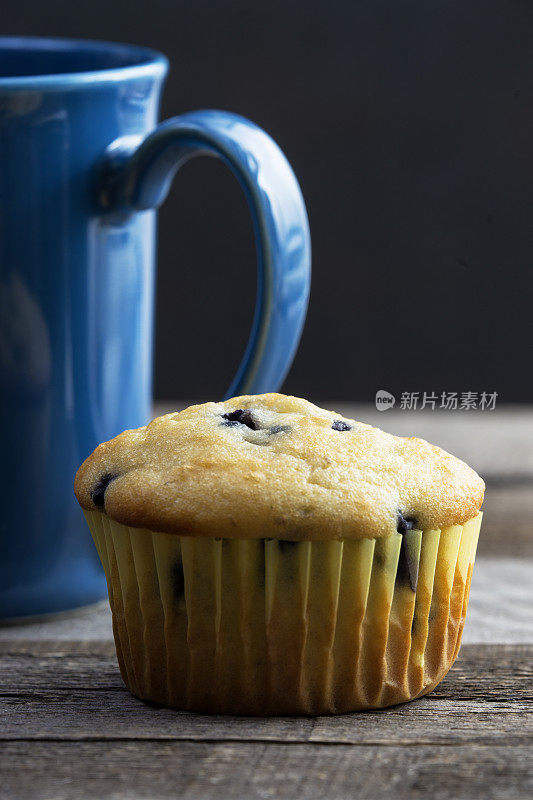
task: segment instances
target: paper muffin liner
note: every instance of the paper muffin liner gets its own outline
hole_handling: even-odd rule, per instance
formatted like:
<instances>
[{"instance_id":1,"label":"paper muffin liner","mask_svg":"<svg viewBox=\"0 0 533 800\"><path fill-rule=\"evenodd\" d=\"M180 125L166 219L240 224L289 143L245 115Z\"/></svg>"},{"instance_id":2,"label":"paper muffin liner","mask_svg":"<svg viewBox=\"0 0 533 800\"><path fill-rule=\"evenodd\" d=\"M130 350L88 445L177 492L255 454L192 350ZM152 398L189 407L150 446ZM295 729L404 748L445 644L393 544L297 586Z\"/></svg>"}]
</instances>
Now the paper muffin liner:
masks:
<instances>
[{"instance_id":1,"label":"paper muffin liner","mask_svg":"<svg viewBox=\"0 0 533 800\"><path fill-rule=\"evenodd\" d=\"M117 655L123 680L134 695L163 705L206 712L253 714L322 714L383 707L412 699L434 689L457 657L466 614L472 572L482 513L461 526L425 531L414 530L381 539L293 542L267 538L243 540L179 536L123 526L98 511L85 511L107 578Z\"/></svg>"}]
</instances>

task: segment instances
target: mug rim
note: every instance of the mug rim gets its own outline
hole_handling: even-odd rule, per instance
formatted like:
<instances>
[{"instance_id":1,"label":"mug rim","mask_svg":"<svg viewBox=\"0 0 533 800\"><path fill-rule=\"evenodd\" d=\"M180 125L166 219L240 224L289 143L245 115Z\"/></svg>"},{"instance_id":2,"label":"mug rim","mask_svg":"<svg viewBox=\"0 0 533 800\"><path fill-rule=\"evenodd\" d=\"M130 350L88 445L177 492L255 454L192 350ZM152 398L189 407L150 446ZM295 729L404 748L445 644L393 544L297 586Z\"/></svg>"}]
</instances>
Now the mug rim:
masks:
<instances>
[{"instance_id":1,"label":"mug rim","mask_svg":"<svg viewBox=\"0 0 533 800\"><path fill-rule=\"evenodd\" d=\"M9 90L63 90L149 77L164 77L168 71L169 63L167 58L161 53L150 48L132 44L99 40L61 37L17 36L0 36L0 53L11 50L23 49L31 53L61 52L98 53L112 57L120 57L126 62L122 65L75 71L34 73L29 75L0 76L0 91Z\"/></svg>"}]
</instances>

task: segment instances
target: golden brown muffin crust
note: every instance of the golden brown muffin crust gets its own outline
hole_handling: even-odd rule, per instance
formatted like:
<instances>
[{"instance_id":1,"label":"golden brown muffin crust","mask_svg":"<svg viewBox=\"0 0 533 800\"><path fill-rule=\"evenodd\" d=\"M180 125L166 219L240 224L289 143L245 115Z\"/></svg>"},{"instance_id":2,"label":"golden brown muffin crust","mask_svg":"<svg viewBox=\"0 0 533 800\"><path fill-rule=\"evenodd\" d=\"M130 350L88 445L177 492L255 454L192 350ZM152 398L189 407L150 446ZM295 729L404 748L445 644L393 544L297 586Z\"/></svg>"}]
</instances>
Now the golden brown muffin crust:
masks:
<instances>
[{"instance_id":1,"label":"golden brown muffin crust","mask_svg":"<svg viewBox=\"0 0 533 800\"><path fill-rule=\"evenodd\" d=\"M291 540L313 540L388 536L397 531L400 514L420 529L435 529L465 522L476 515L483 502L484 484L480 477L462 461L421 439L398 437L322 409L302 399L274 393L233 398L225 402L198 405L157 418L145 427L125 432L98 447L85 461L76 474L75 493L83 509L101 508L110 518L127 525L183 535L253 538L272 537Z\"/></svg>"}]
</instances>

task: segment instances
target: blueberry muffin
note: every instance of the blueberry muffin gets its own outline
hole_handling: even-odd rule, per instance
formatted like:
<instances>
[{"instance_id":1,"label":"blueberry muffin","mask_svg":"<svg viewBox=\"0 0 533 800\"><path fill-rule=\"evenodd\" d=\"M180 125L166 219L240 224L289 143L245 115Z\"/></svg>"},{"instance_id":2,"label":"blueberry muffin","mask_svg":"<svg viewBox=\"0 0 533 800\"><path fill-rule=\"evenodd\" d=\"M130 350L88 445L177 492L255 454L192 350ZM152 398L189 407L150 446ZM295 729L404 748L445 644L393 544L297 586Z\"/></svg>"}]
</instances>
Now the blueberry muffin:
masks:
<instances>
[{"instance_id":1,"label":"blueberry muffin","mask_svg":"<svg viewBox=\"0 0 533 800\"><path fill-rule=\"evenodd\" d=\"M484 483L465 463L420 439L396 437L317 407L304 400L276 393L193 406L179 413L168 414L99 446L79 469L74 486L106 571L118 659L125 683L135 696L165 705L207 712L259 714L321 714L382 707L418 697L434 688L456 659L461 639L480 524Z\"/></svg>"}]
</instances>

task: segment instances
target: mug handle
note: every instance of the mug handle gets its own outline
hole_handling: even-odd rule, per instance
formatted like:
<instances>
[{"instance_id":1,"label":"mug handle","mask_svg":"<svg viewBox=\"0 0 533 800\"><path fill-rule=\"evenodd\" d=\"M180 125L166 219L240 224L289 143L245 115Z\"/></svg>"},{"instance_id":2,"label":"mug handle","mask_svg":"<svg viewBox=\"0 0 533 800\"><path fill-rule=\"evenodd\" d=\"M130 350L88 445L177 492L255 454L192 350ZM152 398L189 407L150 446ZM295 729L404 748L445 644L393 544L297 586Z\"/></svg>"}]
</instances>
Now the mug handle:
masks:
<instances>
[{"instance_id":1,"label":"mug handle","mask_svg":"<svg viewBox=\"0 0 533 800\"><path fill-rule=\"evenodd\" d=\"M310 286L311 258L309 226L304 202L298 182L285 156L270 136L246 118L225 111L203 110L177 116L162 123L142 141L126 137L113 143L107 151L99 184L99 206L108 213L122 215L159 207L166 197L175 174L180 167L193 156L208 155L219 157L236 176L247 198L252 217L257 251L258 276L255 313L246 351L225 397L275 391L281 384L291 364L299 342L306 314Z\"/></svg>"}]
</instances>

